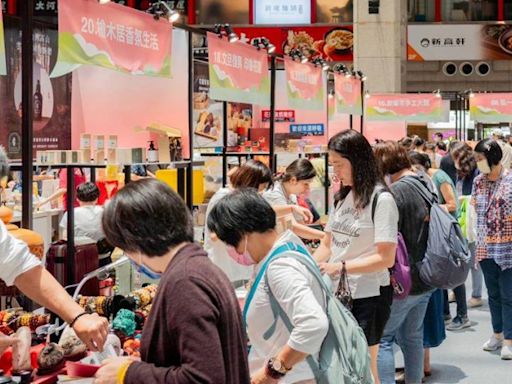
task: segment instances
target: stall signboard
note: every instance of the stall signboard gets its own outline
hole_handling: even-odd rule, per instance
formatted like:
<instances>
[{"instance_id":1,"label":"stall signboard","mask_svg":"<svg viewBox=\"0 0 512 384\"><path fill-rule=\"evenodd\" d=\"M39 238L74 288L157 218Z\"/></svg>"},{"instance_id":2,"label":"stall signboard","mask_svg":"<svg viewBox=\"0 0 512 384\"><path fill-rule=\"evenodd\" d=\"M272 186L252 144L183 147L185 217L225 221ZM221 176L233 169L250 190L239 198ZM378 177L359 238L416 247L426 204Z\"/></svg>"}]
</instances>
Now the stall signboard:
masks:
<instances>
[{"instance_id":1,"label":"stall signboard","mask_svg":"<svg viewBox=\"0 0 512 384\"><path fill-rule=\"evenodd\" d=\"M413 24L408 26L408 61L466 60L512 60L512 25L504 24L447 24L443 25L421 23L423 24Z\"/></svg>"},{"instance_id":2,"label":"stall signboard","mask_svg":"<svg viewBox=\"0 0 512 384\"><path fill-rule=\"evenodd\" d=\"M485 93L481 94L474 94L469 98L470 106L470 119L479 122L487 123L502 122L512 122L512 93Z\"/></svg>"},{"instance_id":3,"label":"stall signboard","mask_svg":"<svg viewBox=\"0 0 512 384\"><path fill-rule=\"evenodd\" d=\"M284 59L285 64L286 78L286 86L288 98L288 105L293 108L297 109L312 110L321 110L325 108L325 81L324 72L321 67L308 63L303 64L295 61L288 57Z\"/></svg>"},{"instance_id":4,"label":"stall signboard","mask_svg":"<svg viewBox=\"0 0 512 384\"><path fill-rule=\"evenodd\" d=\"M33 4L34 8L34 16L41 17L54 17L58 15L58 6L59 0L34 0ZM121 5L127 5L127 0L111 0L114 2Z\"/></svg>"},{"instance_id":5,"label":"stall signboard","mask_svg":"<svg viewBox=\"0 0 512 384\"><path fill-rule=\"evenodd\" d=\"M52 73L53 78L71 71L81 64L90 64L130 74L166 77L171 77L171 62L172 26L165 19L155 20L151 15L114 3L102 5L95 1L73 0L59 0L59 46L58 63Z\"/></svg>"},{"instance_id":6,"label":"stall signboard","mask_svg":"<svg viewBox=\"0 0 512 384\"><path fill-rule=\"evenodd\" d=\"M274 121L277 122L295 122L295 111L293 110L276 110L275 112L275 116ZM271 111L269 110L262 110L261 115L262 113L262 122L269 122L271 119Z\"/></svg>"},{"instance_id":7,"label":"stall signboard","mask_svg":"<svg viewBox=\"0 0 512 384\"><path fill-rule=\"evenodd\" d=\"M7 74L6 61L5 47L4 28L3 21L3 17L4 16L0 15L0 76L1 74L3 76Z\"/></svg>"},{"instance_id":8,"label":"stall signboard","mask_svg":"<svg viewBox=\"0 0 512 384\"><path fill-rule=\"evenodd\" d=\"M443 121L444 119L442 98L432 94L373 94L369 97L365 97L365 117L367 121L395 121L418 122L428 122Z\"/></svg>"},{"instance_id":9,"label":"stall signboard","mask_svg":"<svg viewBox=\"0 0 512 384\"><path fill-rule=\"evenodd\" d=\"M292 25L309 24L311 21L311 0L250 0L253 1L254 19L254 24L267 25Z\"/></svg>"},{"instance_id":10,"label":"stall signboard","mask_svg":"<svg viewBox=\"0 0 512 384\"><path fill-rule=\"evenodd\" d=\"M353 60L353 25L341 25L339 26L305 26L283 27L247 27L235 28L235 31L241 36L241 40L245 40L249 42L254 38L261 37L267 37L276 47L276 53L287 55L294 49L298 49L310 60L316 57L321 57L330 62L337 62L341 61L345 62Z\"/></svg>"},{"instance_id":11,"label":"stall signboard","mask_svg":"<svg viewBox=\"0 0 512 384\"><path fill-rule=\"evenodd\" d=\"M361 84L361 80L353 77L347 77L342 74L334 74L335 86L336 113L341 114L362 115L362 103Z\"/></svg>"},{"instance_id":12,"label":"stall signboard","mask_svg":"<svg viewBox=\"0 0 512 384\"><path fill-rule=\"evenodd\" d=\"M290 133L295 134L299 134L302 136L323 136L325 133L325 127L323 123L318 123L320 124L290 124Z\"/></svg>"},{"instance_id":13,"label":"stall signboard","mask_svg":"<svg viewBox=\"0 0 512 384\"><path fill-rule=\"evenodd\" d=\"M244 103L262 105L270 105L270 79L268 67L268 57L266 50L259 50L248 44L241 42L230 43L227 39L218 37L218 35L212 33L208 33L209 62L210 94L211 99Z\"/></svg>"}]
</instances>

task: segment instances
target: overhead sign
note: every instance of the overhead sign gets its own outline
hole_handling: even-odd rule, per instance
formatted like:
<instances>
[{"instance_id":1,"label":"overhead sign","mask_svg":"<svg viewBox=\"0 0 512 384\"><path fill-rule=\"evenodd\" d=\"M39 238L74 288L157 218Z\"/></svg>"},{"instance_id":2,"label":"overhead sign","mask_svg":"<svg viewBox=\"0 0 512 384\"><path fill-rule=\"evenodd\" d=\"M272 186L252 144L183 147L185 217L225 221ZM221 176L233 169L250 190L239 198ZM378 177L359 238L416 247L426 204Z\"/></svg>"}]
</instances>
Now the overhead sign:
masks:
<instances>
[{"instance_id":1,"label":"overhead sign","mask_svg":"<svg viewBox=\"0 0 512 384\"><path fill-rule=\"evenodd\" d=\"M334 74L335 84L336 113L340 114L362 115L362 103L361 84L361 80L351 77L347 77L342 74Z\"/></svg>"},{"instance_id":2,"label":"overhead sign","mask_svg":"<svg viewBox=\"0 0 512 384\"><path fill-rule=\"evenodd\" d=\"M443 121L444 119L442 98L432 94L373 94L365 100L365 116L367 121L395 121L418 122L428 122Z\"/></svg>"},{"instance_id":3,"label":"overhead sign","mask_svg":"<svg viewBox=\"0 0 512 384\"><path fill-rule=\"evenodd\" d=\"M252 46L238 41L231 44L226 38L219 38L216 34L208 33L209 63L210 89L210 98L216 100L239 102L251 104L266 105L270 105L270 79L268 67L268 58L266 50L259 50Z\"/></svg>"},{"instance_id":4,"label":"overhead sign","mask_svg":"<svg viewBox=\"0 0 512 384\"><path fill-rule=\"evenodd\" d=\"M512 93L484 93L482 94L475 94L470 97L470 119L479 122L487 122L491 123L498 122L512 122Z\"/></svg>"},{"instance_id":5,"label":"overhead sign","mask_svg":"<svg viewBox=\"0 0 512 384\"><path fill-rule=\"evenodd\" d=\"M311 0L253 0L254 18L254 24L275 25L290 25L311 24Z\"/></svg>"},{"instance_id":6,"label":"overhead sign","mask_svg":"<svg viewBox=\"0 0 512 384\"><path fill-rule=\"evenodd\" d=\"M165 19L154 20L153 16L137 10L114 3L102 5L95 1L75 0L59 0L59 43L58 64L52 73L54 77L71 71L81 64L90 64L130 74L169 77L171 73L172 26Z\"/></svg>"},{"instance_id":7,"label":"overhead sign","mask_svg":"<svg viewBox=\"0 0 512 384\"><path fill-rule=\"evenodd\" d=\"M421 24L409 24L408 29L408 61L464 60L512 60L512 26L503 24L426 24Z\"/></svg>"},{"instance_id":8,"label":"overhead sign","mask_svg":"<svg viewBox=\"0 0 512 384\"><path fill-rule=\"evenodd\" d=\"M289 106L296 109L315 110L321 110L325 108L325 80L324 73L321 67L308 63L304 64L296 61L286 56L284 60L285 65L287 93Z\"/></svg>"}]
</instances>

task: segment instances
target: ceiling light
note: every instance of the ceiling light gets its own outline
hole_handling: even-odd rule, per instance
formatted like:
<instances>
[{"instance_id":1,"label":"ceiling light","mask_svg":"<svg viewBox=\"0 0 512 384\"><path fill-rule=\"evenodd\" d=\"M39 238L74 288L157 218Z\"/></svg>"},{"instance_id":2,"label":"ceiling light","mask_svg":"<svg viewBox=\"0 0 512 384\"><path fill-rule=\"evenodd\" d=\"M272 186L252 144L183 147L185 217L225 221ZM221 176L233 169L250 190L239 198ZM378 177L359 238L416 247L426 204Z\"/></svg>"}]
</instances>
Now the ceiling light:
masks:
<instances>
[{"instance_id":1,"label":"ceiling light","mask_svg":"<svg viewBox=\"0 0 512 384\"><path fill-rule=\"evenodd\" d=\"M224 27L225 32L228 38L228 41L231 43L238 41L239 39L238 35L235 33L229 24L225 24Z\"/></svg>"},{"instance_id":2,"label":"ceiling light","mask_svg":"<svg viewBox=\"0 0 512 384\"><path fill-rule=\"evenodd\" d=\"M180 16L179 12L178 12L175 10L171 10L171 12L168 16L168 19L170 23L173 23L179 20Z\"/></svg>"},{"instance_id":3,"label":"ceiling light","mask_svg":"<svg viewBox=\"0 0 512 384\"><path fill-rule=\"evenodd\" d=\"M301 63L304 64L308 62L308 59L305 55L301 54Z\"/></svg>"},{"instance_id":4,"label":"ceiling light","mask_svg":"<svg viewBox=\"0 0 512 384\"><path fill-rule=\"evenodd\" d=\"M370 94L368 90L365 92L365 97L366 99L370 98Z\"/></svg>"},{"instance_id":5,"label":"ceiling light","mask_svg":"<svg viewBox=\"0 0 512 384\"><path fill-rule=\"evenodd\" d=\"M111 0L98 0L99 4L102 5L108 4Z\"/></svg>"}]
</instances>

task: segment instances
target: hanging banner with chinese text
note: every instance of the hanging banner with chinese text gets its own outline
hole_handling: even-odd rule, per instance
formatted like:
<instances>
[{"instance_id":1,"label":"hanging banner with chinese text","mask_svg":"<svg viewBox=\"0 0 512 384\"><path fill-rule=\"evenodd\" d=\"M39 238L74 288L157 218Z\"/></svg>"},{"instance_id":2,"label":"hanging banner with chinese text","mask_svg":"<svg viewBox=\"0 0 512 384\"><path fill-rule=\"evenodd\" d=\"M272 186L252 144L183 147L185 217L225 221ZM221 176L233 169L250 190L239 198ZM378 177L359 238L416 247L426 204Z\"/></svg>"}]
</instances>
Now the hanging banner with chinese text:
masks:
<instances>
[{"instance_id":1,"label":"hanging banner with chinese text","mask_svg":"<svg viewBox=\"0 0 512 384\"><path fill-rule=\"evenodd\" d=\"M59 0L59 45L58 62L52 73L52 78L70 72L81 64L91 64L129 74L168 77L171 77L171 62L172 26L163 18L157 21L151 15L114 3L102 5L95 1L73 0Z\"/></svg>"},{"instance_id":2,"label":"hanging banner with chinese text","mask_svg":"<svg viewBox=\"0 0 512 384\"><path fill-rule=\"evenodd\" d=\"M3 16L1 14L0 16L0 75L4 76L5 75L7 74L6 63L5 47L4 32Z\"/></svg>"},{"instance_id":3,"label":"hanging banner with chinese text","mask_svg":"<svg viewBox=\"0 0 512 384\"><path fill-rule=\"evenodd\" d=\"M487 123L512 122L512 93L484 93L482 94L474 94L469 98L470 104L470 119L479 122Z\"/></svg>"},{"instance_id":4,"label":"hanging banner with chinese text","mask_svg":"<svg viewBox=\"0 0 512 384\"><path fill-rule=\"evenodd\" d=\"M289 107L298 109L311 110L321 110L325 108L325 79L323 75L323 71L321 67L317 67L309 63L303 64L299 62L295 62L291 58L285 57L285 66L287 86L288 101Z\"/></svg>"},{"instance_id":5,"label":"hanging banner with chinese text","mask_svg":"<svg viewBox=\"0 0 512 384\"><path fill-rule=\"evenodd\" d=\"M210 99L262 105L270 105L270 80L268 68L268 58L266 50L258 50L250 45L240 42L231 43L223 38L219 38L216 34L208 33L209 70L210 82Z\"/></svg>"},{"instance_id":6,"label":"hanging banner with chinese text","mask_svg":"<svg viewBox=\"0 0 512 384\"><path fill-rule=\"evenodd\" d=\"M361 85L361 80L351 77L347 77L342 74L334 74L335 84L336 113L341 114L362 115L362 110Z\"/></svg>"},{"instance_id":7,"label":"hanging banner with chinese text","mask_svg":"<svg viewBox=\"0 0 512 384\"><path fill-rule=\"evenodd\" d=\"M395 121L418 122L429 122L444 121L442 98L432 94L373 94L365 99L365 117L367 121Z\"/></svg>"}]
</instances>

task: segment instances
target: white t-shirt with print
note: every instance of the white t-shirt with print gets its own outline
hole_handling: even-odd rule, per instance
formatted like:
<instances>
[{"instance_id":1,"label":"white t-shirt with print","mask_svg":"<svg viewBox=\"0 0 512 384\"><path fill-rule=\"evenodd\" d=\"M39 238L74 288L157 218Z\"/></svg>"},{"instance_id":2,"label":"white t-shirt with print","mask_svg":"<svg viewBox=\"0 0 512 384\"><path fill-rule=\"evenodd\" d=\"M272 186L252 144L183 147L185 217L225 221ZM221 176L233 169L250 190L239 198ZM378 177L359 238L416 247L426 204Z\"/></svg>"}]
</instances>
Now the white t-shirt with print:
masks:
<instances>
[{"instance_id":1,"label":"white t-shirt with print","mask_svg":"<svg viewBox=\"0 0 512 384\"><path fill-rule=\"evenodd\" d=\"M264 276L260 282L248 309L247 318L247 329L249 338L251 342L251 350L249 356L249 364L251 375L262 369L270 358L275 357L285 345L318 359L318 354L328 330L328 320L325 311L325 295L320 285L316 279L303 264L292 258L282 258L270 263L267 270L268 280L274 296L291 321L295 325L291 335L282 320L278 320L273 334L267 341L263 336L274 322L274 316L271 308ZM306 361L302 361L294 366L292 370L281 380L279 384L289 384L314 379L314 374ZM281 236L265 259L260 262L257 267L258 272L275 249L286 243L291 242L305 247L301 240L292 231L286 231Z\"/></svg>"},{"instance_id":2,"label":"white t-shirt with print","mask_svg":"<svg viewBox=\"0 0 512 384\"><path fill-rule=\"evenodd\" d=\"M89 205L75 208L74 213L74 225L75 237L86 237L91 239L96 242L105 238L102 225L103 206ZM67 229L67 213L65 213L59 225L63 230Z\"/></svg>"},{"instance_id":3,"label":"white t-shirt with print","mask_svg":"<svg viewBox=\"0 0 512 384\"><path fill-rule=\"evenodd\" d=\"M30 253L28 246L22 241L17 239L8 231L3 222L0 221L0 278L9 286L13 285L17 277L26 272L36 267L41 265L40 260Z\"/></svg>"},{"instance_id":4,"label":"white t-shirt with print","mask_svg":"<svg viewBox=\"0 0 512 384\"><path fill-rule=\"evenodd\" d=\"M375 190L368 205L361 211L355 208L353 193L351 190L344 201L335 208L331 209L328 222L325 231L332 234L331 247L332 254L329 261L334 263L368 257L377 252L376 243L397 243L398 220L399 216L397 207L393 197L389 192L384 192L379 195L373 222L371 215L373 199L375 195ZM390 282L389 273L387 269L378 272L363 274L349 274L348 279L353 299L356 299L380 296L380 286L388 286ZM339 277L333 283L333 290L338 287Z\"/></svg>"}]
</instances>

